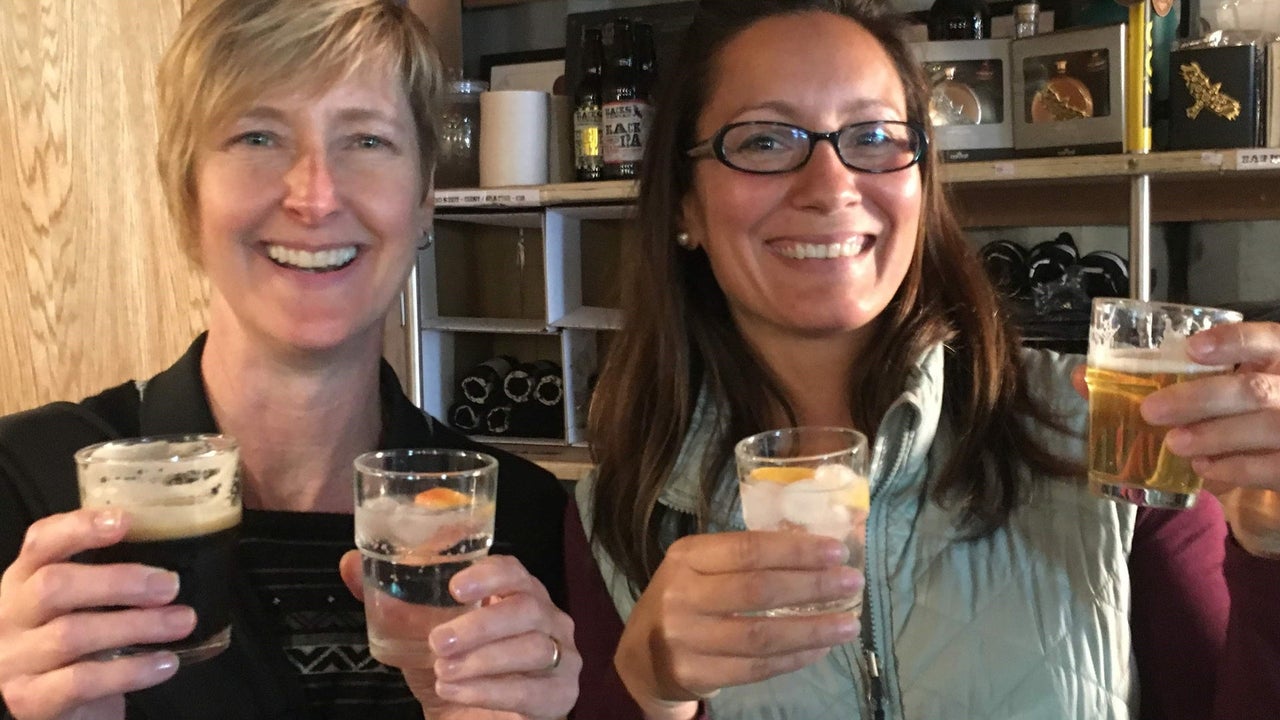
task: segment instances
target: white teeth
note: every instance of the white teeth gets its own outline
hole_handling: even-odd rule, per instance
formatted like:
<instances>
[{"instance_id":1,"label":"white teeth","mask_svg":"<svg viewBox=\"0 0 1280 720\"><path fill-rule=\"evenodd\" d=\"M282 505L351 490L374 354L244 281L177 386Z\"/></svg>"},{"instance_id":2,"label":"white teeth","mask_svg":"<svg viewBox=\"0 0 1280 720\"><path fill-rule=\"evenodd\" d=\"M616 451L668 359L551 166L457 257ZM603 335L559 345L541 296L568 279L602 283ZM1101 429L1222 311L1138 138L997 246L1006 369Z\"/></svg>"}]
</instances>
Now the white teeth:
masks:
<instances>
[{"instance_id":1,"label":"white teeth","mask_svg":"<svg viewBox=\"0 0 1280 720\"><path fill-rule=\"evenodd\" d=\"M315 252L285 247L277 245L266 245L268 257L280 264L313 271L321 271L333 269L344 266L354 259L357 254L357 248L353 246L332 249Z\"/></svg>"},{"instance_id":2,"label":"white teeth","mask_svg":"<svg viewBox=\"0 0 1280 720\"><path fill-rule=\"evenodd\" d=\"M862 251L866 243L865 238L859 237L840 243L821 244L805 243L788 243L779 245L777 251L783 256L794 259L830 259L856 256Z\"/></svg>"}]
</instances>

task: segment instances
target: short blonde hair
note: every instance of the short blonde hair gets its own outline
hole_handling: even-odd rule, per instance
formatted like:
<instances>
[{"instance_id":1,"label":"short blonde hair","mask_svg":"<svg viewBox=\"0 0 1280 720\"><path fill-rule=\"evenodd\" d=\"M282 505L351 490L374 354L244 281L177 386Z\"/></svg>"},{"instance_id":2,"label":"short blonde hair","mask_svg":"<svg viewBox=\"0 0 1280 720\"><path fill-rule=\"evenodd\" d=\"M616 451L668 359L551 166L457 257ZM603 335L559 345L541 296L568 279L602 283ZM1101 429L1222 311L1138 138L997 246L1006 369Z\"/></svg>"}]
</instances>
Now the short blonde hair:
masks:
<instances>
[{"instance_id":1,"label":"short blonde hair","mask_svg":"<svg viewBox=\"0 0 1280 720\"><path fill-rule=\"evenodd\" d=\"M419 140L424 189L434 167L438 144L437 105L441 81L441 62L425 24L406 7L392 0L196 0L184 15L176 35L161 62L157 76L157 114L159 129L157 164L169 211L179 226L183 251L199 263L197 192L195 178L198 146L209 133L241 112L260 94L286 83L320 91L372 62L399 69Z\"/></svg>"}]
</instances>

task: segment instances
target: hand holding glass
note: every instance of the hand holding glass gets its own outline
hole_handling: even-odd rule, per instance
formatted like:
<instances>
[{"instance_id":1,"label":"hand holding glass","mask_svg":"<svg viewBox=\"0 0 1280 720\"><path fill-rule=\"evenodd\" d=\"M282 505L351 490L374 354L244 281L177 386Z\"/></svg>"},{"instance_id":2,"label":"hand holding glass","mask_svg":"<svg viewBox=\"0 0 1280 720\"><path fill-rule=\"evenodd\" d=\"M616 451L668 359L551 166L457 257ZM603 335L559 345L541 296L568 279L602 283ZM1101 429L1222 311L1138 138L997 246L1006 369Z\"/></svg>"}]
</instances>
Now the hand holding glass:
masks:
<instances>
[{"instance_id":1,"label":"hand holding glass","mask_svg":"<svg viewBox=\"0 0 1280 720\"><path fill-rule=\"evenodd\" d=\"M486 555L492 543L498 462L487 454L464 451L424 449L383 451L364 454L355 459L355 540L362 557L364 600L371 656L384 664L402 668L430 667L435 660L427 640L433 628L471 609L453 599L448 586L452 577Z\"/></svg>"},{"instance_id":2,"label":"hand holding glass","mask_svg":"<svg viewBox=\"0 0 1280 720\"><path fill-rule=\"evenodd\" d=\"M1194 505L1203 480L1194 473L1188 460L1169 452L1164 442L1168 428L1148 425L1140 413L1140 404L1150 393L1175 383L1230 372L1232 367L1199 365L1187 358L1187 339L1196 332L1243 319L1239 313L1222 309L1114 298L1098 298L1093 301L1086 380L1089 390L1089 479L1093 490L1103 496L1145 506L1185 509Z\"/></svg>"},{"instance_id":3,"label":"hand holding glass","mask_svg":"<svg viewBox=\"0 0 1280 720\"><path fill-rule=\"evenodd\" d=\"M868 477L868 449L866 436L852 429L828 427L798 427L767 431L741 440L735 448L744 521L749 530L791 531L806 532L833 538L845 542L849 551L849 566L864 571L866 524L870 501ZM804 615L846 611L857 612L861 605L860 593L828 603L776 608L764 611L769 616Z\"/></svg>"},{"instance_id":4,"label":"hand holding glass","mask_svg":"<svg viewBox=\"0 0 1280 720\"><path fill-rule=\"evenodd\" d=\"M197 625L188 637L172 643L120 648L106 656L128 655L163 650L175 652L183 666L213 657L227 648L230 642L230 579L233 569L237 529L241 519L241 493L238 472L239 451L234 439L218 435L188 435L107 441L84 448L75 454L82 508L123 508L130 517L129 527L122 542L92 552L90 563L137 563L171 570L179 575L179 592L173 604L190 606L196 613Z\"/></svg>"}]
</instances>

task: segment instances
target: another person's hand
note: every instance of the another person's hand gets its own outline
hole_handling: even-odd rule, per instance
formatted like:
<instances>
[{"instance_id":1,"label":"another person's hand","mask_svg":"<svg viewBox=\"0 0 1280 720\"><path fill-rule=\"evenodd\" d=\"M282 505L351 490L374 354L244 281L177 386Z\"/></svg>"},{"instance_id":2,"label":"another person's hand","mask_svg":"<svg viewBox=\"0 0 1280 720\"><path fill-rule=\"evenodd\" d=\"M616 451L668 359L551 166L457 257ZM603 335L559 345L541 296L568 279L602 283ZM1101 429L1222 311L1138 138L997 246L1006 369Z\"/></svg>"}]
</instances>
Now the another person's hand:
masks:
<instances>
[{"instance_id":1,"label":"another person's hand","mask_svg":"<svg viewBox=\"0 0 1280 720\"><path fill-rule=\"evenodd\" d=\"M1196 334L1188 339L1188 355L1200 364L1236 366L1234 372L1173 385L1150 395L1142 404L1142 415L1150 424L1173 427L1166 436L1166 447L1174 454L1191 459L1193 470L1206 481L1206 488L1217 494L1241 485L1280 490L1280 323L1249 322L1218 326Z\"/></svg>"},{"instance_id":2,"label":"another person's hand","mask_svg":"<svg viewBox=\"0 0 1280 720\"><path fill-rule=\"evenodd\" d=\"M153 686L170 678L178 669L178 659L172 652L157 652L102 661L91 659L94 654L124 646L175 641L188 635L195 627L195 613L187 606L169 606L179 590L175 573L138 564L88 565L68 561L75 553L119 543L127 530L128 516L118 510L79 510L40 519L29 527L20 553L0 579L0 692L9 711L16 720L121 720L124 716L124 693ZM123 607L128 609L98 612L99 607Z\"/></svg>"},{"instance_id":3,"label":"another person's hand","mask_svg":"<svg viewBox=\"0 0 1280 720\"><path fill-rule=\"evenodd\" d=\"M764 617L759 611L783 606L836 600L862 592L863 574L845 565L848 550L839 541L805 533L775 532L735 532L688 536L673 544L629 617L614 660L621 679L649 718L688 718L696 711L695 701L709 696L723 687L759 681L804 667L819 660L835 645L853 640L859 633L859 619L852 612L799 617Z\"/></svg>"},{"instance_id":4,"label":"another person's hand","mask_svg":"<svg viewBox=\"0 0 1280 720\"><path fill-rule=\"evenodd\" d=\"M437 626L428 638L436 657L433 667L403 670L406 681L432 720L494 720L509 718L561 718L576 704L582 660L575 646L573 621L553 604L545 588L514 557L490 555L452 577L449 592L462 604L484 601L484 605ZM342 557L342 576L356 596L362 597L359 553L353 550Z\"/></svg>"},{"instance_id":5,"label":"another person's hand","mask_svg":"<svg viewBox=\"0 0 1280 720\"><path fill-rule=\"evenodd\" d=\"M1217 495L1237 487L1261 487L1280 491L1280 324L1268 322L1248 322L1217 326L1190 336L1187 351L1192 360L1201 364L1234 366L1234 372L1175 384L1155 392L1143 401L1141 411L1145 420L1154 425L1171 427L1165 441L1170 452L1190 459L1195 472L1204 479L1206 488ZM1075 388L1087 398L1083 365L1072 374Z\"/></svg>"}]
</instances>

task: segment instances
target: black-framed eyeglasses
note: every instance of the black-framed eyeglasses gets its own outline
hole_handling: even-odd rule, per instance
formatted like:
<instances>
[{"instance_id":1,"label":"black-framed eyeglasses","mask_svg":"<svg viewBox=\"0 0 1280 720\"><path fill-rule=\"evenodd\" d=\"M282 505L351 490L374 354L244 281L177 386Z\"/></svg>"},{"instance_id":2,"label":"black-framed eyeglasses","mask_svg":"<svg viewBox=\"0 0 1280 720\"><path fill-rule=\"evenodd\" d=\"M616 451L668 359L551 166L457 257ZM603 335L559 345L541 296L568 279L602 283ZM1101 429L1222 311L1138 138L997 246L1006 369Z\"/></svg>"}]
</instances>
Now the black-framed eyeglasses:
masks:
<instances>
[{"instance_id":1,"label":"black-framed eyeglasses","mask_svg":"<svg viewBox=\"0 0 1280 720\"><path fill-rule=\"evenodd\" d=\"M781 122L755 121L736 122L725 125L713 136L696 144L686 152L689 157L713 156L726 166L744 172L758 174L773 174L791 172L805 165L813 153L817 143L824 140L832 144L843 164L850 169L868 173L889 173L907 168L921 161L927 147L927 139L923 127L915 123L883 120L854 123L838 130L824 133Z\"/></svg>"}]
</instances>

